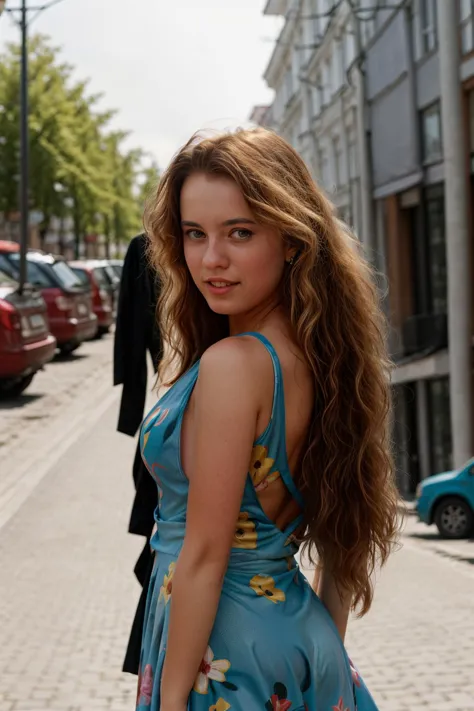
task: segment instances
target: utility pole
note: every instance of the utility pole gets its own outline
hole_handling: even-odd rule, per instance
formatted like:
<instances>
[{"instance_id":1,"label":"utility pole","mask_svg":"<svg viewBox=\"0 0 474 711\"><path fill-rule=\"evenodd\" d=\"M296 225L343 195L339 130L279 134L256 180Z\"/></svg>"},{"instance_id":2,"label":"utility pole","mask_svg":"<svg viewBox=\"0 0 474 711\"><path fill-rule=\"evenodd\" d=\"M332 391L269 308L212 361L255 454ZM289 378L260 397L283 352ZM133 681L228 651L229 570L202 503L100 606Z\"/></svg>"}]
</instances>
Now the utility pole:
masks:
<instances>
[{"instance_id":1,"label":"utility pole","mask_svg":"<svg viewBox=\"0 0 474 711\"><path fill-rule=\"evenodd\" d=\"M27 266L26 257L28 249L29 223L29 141L28 118L29 114L28 99L28 12L35 12L33 19L41 13L54 5L58 4L64 0L51 0L45 4L33 7L28 7L27 0L21 0L20 7L6 8L6 0L0 0L0 16L4 12L10 13L14 17L15 13L19 13L19 19L15 19L21 31L21 65L20 90L20 228L19 290L22 294L27 275Z\"/></svg>"},{"instance_id":2,"label":"utility pole","mask_svg":"<svg viewBox=\"0 0 474 711\"><path fill-rule=\"evenodd\" d=\"M21 71L20 94L20 105L21 109L20 118L21 174L20 207L20 269L19 278L20 292L22 292L27 278L26 269L26 255L28 247L29 227L29 163L28 98L28 51L27 47L28 39L27 12L26 0L22 0L20 20L21 36Z\"/></svg>"},{"instance_id":3,"label":"utility pole","mask_svg":"<svg viewBox=\"0 0 474 711\"><path fill-rule=\"evenodd\" d=\"M474 423L473 412L473 385L472 374L473 362L472 335L473 322L472 265L469 243L467 186L465 159L466 148L459 69L460 62L459 47L458 3L444 0L437 0L441 92L442 133L444 153L446 236L448 287L448 321L450 376L450 401L454 467L461 467L473 454Z\"/></svg>"}]
</instances>

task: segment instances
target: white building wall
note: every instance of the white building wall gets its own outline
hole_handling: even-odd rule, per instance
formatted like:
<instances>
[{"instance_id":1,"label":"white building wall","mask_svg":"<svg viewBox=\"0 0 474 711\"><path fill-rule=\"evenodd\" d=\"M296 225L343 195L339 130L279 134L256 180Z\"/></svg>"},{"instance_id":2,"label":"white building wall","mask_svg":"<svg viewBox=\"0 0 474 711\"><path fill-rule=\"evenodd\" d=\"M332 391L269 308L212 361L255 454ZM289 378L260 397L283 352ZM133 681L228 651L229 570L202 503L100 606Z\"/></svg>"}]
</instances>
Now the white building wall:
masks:
<instances>
[{"instance_id":1,"label":"white building wall","mask_svg":"<svg viewBox=\"0 0 474 711\"><path fill-rule=\"evenodd\" d=\"M333 201L342 217L358 232L359 228L360 207L358 161L354 154L357 149L356 136L356 94L352 83L356 46L350 20L349 6L342 2L334 15L328 14L334 4L333 0L302 0L292 4L292 11L286 14L286 19L265 75L268 85L275 90L273 110L273 128L289 141L301 154L315 178Z\"/></svg>"}]
</instances>

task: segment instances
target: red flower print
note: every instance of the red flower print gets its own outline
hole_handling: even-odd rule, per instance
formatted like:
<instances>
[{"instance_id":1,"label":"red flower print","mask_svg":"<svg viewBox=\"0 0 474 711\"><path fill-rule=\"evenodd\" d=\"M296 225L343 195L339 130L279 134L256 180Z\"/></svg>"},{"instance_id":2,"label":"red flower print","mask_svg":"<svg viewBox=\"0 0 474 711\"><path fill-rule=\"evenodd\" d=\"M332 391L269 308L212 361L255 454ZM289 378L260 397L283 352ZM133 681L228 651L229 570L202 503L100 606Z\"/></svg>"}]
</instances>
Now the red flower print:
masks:
<instances>
[{"instance_id":1,"label":"red flower print","mask_svg":"<svg viewBox=\"0 0 474 711\"><path fill-rule=\"evenodd\" d=\"M139 679L138 700L139 705L140 704L140 700L143 705L150 705L152 696L153 686L153 674L152 667L149 663L145 667L143 674Z\"/></svg>"},{"instance_id":2,"label":"red flower print","mask_svg":"<svg viewBox=\"0 0 474 711\"><path fill-rule=\"evenodd\" d=\"M337 705L332 707L332 711L348 711L350 710L346 707L345 706L343 699L341 696Z\"/></svg>"},{"instance_id":3,"label":"red flower print","mask_svg":"<svg viewBox=\"0 0 474 711\"><path fill-rule=\"evenodd\" d=\"M278 698L277 694L273 694L271 697L272 711L288 711L292 705L292 702L286 699L282 699Z\"/></svg>"},{"instance_id":4,"label":"red flower print","mask_svg":"<svg viewBox=\"0 0 474 711\"><path fill-rule=\"evenodd\" d=\"M360 688L361 686L361 679L359 674L352 662L350 658L349 657L350 668L351 670L353 683L358 687Z\"/></svg>"}]
</instances>

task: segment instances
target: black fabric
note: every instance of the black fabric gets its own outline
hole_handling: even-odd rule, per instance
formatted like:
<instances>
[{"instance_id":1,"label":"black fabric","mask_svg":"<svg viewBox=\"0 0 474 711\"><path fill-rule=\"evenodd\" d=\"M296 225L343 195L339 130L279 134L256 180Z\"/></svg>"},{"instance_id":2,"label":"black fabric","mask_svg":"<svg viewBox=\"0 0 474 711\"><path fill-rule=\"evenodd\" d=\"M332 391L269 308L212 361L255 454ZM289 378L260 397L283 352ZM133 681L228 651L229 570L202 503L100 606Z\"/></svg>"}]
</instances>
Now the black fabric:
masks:
<instances>
[{"instance_id":1,"label":"black fabric","mask_svg":"<svg viewBox=\"0 0 474 711\"><path fill-rule=\"evenodd\" d=\"M143 418L147 392L147 354L150 354L156 372L161 355L161 341L156 323L156 306L158 294L158 284L154 273L148 264L146 256L146 236L142 233L131 240L124 262L121 281L115 333L113 383L123 385L117 430L132 437L137 433ZM157 487L142 461L139 445L136 450L132 471L136 491L129 523L129 532L146 538L146 543L134 569L137 579L143 588L133 622L122 671L138 674L146 600L153 562L153 557L149 544L154 522L154 512L158 504Z\"/></svg>"},{"instance_id":2,"label":"black fabric","mask_svg":"<svg viewBox=\"0 0 474 711\"><path fill-rule=\"evenodd\" d=\"M134 502L132 508L129 525L129 532L133 534L144 536L149 540L154 523L153 515L158 503L157 485L150 475L143 462L139 445L138 443L133 464L133 475L136 491Z\"/></svg>"},{"instance_id":3,"label":"black fabric","mask_svg":"<svg viewBox=\"0 0 474 711\"><path fill-rule=\"evenodd\" d=\"M156 307L158 292L157 280L147 261L146 252L146 236L141 234L131 240L124 262L121 280L116 325L114 347L114 368L113 379L114 385L123 384L118 426L119 431L131 436L135 435L143 418L147 387L147 353L150 353L155 370L161 356L161 341L156 323Z\"/></svg>"},{"instance_id":4,"label":"black fabric","mask_svg":"<svg viewBox=\"0 0 474 711\"><path fill-rule=\"evenodd\" d=\"M139 600L132 626L129 640L123 664L122 671L138 675L140 659L142 638L146 605L147 595L153 567L154 557L151 552L147 541L146 546L150 555L148 557L148 563L143 583L142 591ZM145 553L145 548L139 559L140 561Z\"/></svg>"}]
</instances>

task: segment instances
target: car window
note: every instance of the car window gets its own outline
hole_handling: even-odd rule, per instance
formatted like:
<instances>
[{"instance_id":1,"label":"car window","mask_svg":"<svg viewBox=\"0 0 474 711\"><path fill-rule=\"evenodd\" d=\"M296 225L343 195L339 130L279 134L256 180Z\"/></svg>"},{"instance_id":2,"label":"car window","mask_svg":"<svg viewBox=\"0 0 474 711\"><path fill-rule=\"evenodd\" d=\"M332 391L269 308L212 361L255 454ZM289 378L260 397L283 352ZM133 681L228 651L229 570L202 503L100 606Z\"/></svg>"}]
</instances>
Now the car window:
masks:
<instances>
[{"instance_id":1,"label":"car window","mask_svg":"<svg viewBox=\"0 0 474 711\"><path fill-rule=\"evenodd\" d=\"M90 283L89 280L87 273L84 269L77 267L71 267L72 270L77 277L80 281L82 285L87 285L88 287Z\"/></svg>"},{"instance_id":2,"label":"car window","mask_svg":"<svg viewBox=\"0 0 474 711\"><path fill-rule=\"evenodd\" d=\"M65 262L61 261L56 261L51 266L57 278L61 281L65 288L70 288L74 287L81 286L81 281L71 268Z\"/></svg>"},{"instance_id":3,"label":"car window","mask_svg":"<svg viewBox=\"0 0 474 711\"><path fill-rule=\"evenodd\" d=\"M27 281L36 286L43 288L50 288L56 286L52 278L48 275L47 270L43 269L38 263L27 259L26 266L27 264ZM10 260L19 274L19 269L20 255L18 253L10 255Z\"/></svg>"},{"instance_id":4,"label":"car window","mask_svg":"<svg viewBox=\"0 0 474 711\"><path fill-rule=\"evenodd\" d=\"M16 287L18 286L18 282L15 280L8 274L0 268L0 286L5 287L9 286L17 288Z\"/></svg>"},{"instance_id":5,"label":"car window","mask_svg":"<svg viewBox=\"0 0 474 711\"><path fill-rule=\"evenodd\" d=\"M17 274L17 269L4 254L0 254L0 269L5 273L9 275L14 278Z\"/></svg>"},{"instance_id":6,"label":"car window","mask_svg":"<svg viewBox=\"0 0 474 711\"><path fill-rule=\"evenodd\" d=\"M93 270L94 275L97 282L99 286L107 288L108 286L109 288L109 282L103 268L101 267L95 267Z\"/></svg>"},{"instance_id":7,"label":"car window","mask_svg":"<svg viewBox=\"0 0 474 711\"><path fill-rule=\"evenodd\" d=\"M103 267L104 271L109 282L112 286L115 286L118 282L119 280L113 269L108 265Z\"/></svg>"}]
</instances>

